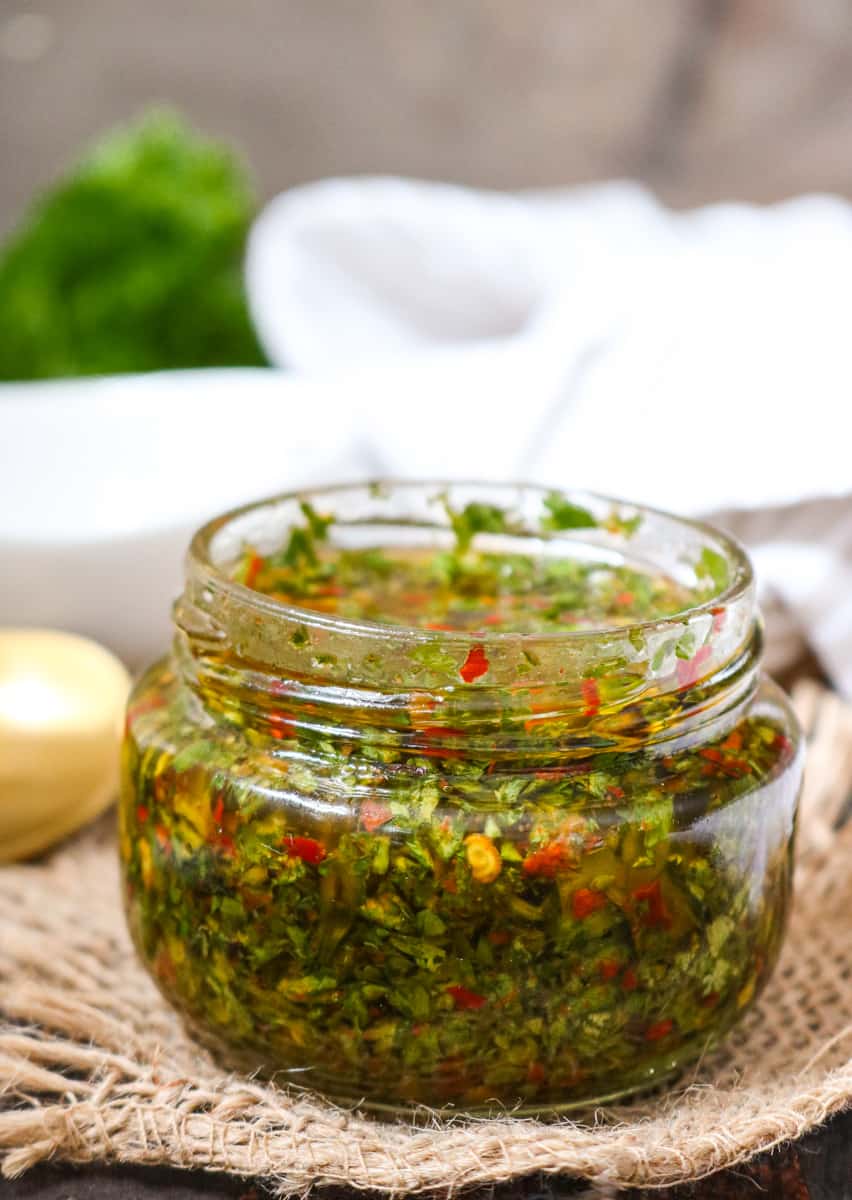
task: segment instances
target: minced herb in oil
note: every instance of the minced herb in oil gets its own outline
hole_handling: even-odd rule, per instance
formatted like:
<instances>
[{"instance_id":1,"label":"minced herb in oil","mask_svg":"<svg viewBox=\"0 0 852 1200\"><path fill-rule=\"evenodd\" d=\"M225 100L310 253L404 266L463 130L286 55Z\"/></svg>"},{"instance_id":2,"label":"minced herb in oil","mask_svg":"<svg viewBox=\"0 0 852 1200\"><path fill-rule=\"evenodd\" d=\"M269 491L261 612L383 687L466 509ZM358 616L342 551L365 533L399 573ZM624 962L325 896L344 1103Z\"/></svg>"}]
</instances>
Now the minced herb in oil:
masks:
<instances>
[{"instance_id":1,"label":"minced herb in oil","mask_svg":"<svg viewBox=\"0 0 852 1200\"><path fill-rule=\"evenodd\" d=\"M753 707L716 734L660 748L653 739L680 712L702 704L701 647L689 646L680 688L620 709L592 677L581 681L581 709L571 717L540 710L522 688L488 689L491 739L470 735L481 714L469 698L489 682L488 634L608 629L663 618L701 601L704 592L634 563L478 548L481 536L514 532L503 511L479 504L449 515L455 541L432 549L337 546L329 521L308 505L284 548L266 556L249 546L231 569L231 578L286 604L349 619L468 633L471 641L454 688L416 691L382 717L353 703L318 713L294 701L288 679L248 705L189 690L167 663L145 675L131 701L125 747L122 840L130 921L136 942L163 990L203 1032L236 1052L242 1062L347 1099L397 1106L412 1102L482 1110L495 1102L547 1108L613 1095L662 1077L719 1037L753 1000L777 956L788 893L792 796L772 813L794 747L776 717ZM552 529L592 527L591 515L554 495L546 519ZM719 584L717 561L709 554L698 567L710 591Z\"/></svg>"}]
</instances>

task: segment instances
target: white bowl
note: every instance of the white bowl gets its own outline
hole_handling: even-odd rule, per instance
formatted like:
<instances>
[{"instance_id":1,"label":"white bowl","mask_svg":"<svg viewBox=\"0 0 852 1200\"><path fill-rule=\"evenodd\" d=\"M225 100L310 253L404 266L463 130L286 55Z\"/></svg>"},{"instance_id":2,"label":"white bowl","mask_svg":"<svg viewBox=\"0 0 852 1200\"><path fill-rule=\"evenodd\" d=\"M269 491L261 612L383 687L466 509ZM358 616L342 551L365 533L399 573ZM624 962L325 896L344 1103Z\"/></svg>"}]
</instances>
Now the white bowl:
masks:
<instances>
[{"instance_id":1,"label":"white bowl","mask_svg":"<svg viewBox=\"0 0 852 1200\"><path fill-rule=\"evenodd\" d=\"M170 639L170 604L180 588L183 556L192 532L209 517L236 504L313 482L353 478L357 472L346 413L339 389L272 370L237 369L162 373L0 386L0 624L60 628L96 638L136 668L165 650Z\"/></svg>"}]
</instances>

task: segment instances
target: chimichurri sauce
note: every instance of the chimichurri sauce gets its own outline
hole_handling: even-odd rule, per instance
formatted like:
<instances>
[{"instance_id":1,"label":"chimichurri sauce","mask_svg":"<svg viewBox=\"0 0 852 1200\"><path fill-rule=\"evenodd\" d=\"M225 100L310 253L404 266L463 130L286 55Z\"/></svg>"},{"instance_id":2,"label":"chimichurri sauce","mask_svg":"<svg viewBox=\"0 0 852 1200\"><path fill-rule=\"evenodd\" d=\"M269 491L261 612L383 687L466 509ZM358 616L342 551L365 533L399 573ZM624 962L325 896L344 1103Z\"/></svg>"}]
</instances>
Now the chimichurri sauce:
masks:
<instances>
[{"instance_id":1,"label":"chimichurri sauce","mask_svg":"<svg viewBox=\"0 0 852 1200\"><path fill-rule=\"evenodd\" d=\"M465 553L373 547L355 550L318 548L314 561L289 563L285 554L264 557L252 551L240 564L234 578L282 602L344 618L428 629L527 633L600 629L665 617L690 606L690 590L669 577L626 564L566 557L538 558L516 553Z\"/></svg>"},{"instance_id":2,"label":"chimichurri sauce","mask_svg":"<svg viewBox=\"0 0 852 1200\"><path fill-rule=\"evenodd\" d=\"M478 550L477 532L504 532L493 514L454 515L455 544L413 551L393 547L335 548L325 519L306 505L305 519L282 550L265 556L250 546L232 567L232 578L283 603L352 619L471 633L471 647L455 687L441 697L413 690L386 718L352 704L318 713L295 702L284 679L278 693L235 702L179 684L171 665L155 666L140 683L129 708L121 818L129 919L136 943L162 989L203 1033L247 1065L342 1098L393 1108L412 1102L480 1111L499 1103L546 1110L616 1095L660 1079L716 1041L754 999L776 959L787 905L795 786L784 780L794 748L769 705L750 706L722 729L660 747L654 738L679 709L702 703L701 681L687 672L681 689L622 711L586 680L568 738L564 715L537 712L534 696L512 688L491 740L466 736L476 713L467 699L488 670L487 650L476 634L599 629L665 617L701 601L695 589L631 563Z\"/></svg>"}]
</instances>

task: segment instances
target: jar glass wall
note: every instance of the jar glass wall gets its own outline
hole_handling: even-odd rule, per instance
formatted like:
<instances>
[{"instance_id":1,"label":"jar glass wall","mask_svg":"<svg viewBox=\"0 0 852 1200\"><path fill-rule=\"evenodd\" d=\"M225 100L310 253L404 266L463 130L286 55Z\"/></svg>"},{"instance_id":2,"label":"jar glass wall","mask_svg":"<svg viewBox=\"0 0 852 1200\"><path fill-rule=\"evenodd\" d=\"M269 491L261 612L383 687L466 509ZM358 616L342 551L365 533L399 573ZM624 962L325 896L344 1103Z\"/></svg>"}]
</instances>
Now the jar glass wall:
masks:
<instances>
[{"instance_id":1,"label":"jar glass wall","mask_svg":"<svg viewBox=\"0 0 852 1200\"><path fill-rule=\"evenodd\" d=\"M121 837L129 924L139 952L159 985L197 1032L234 1063L385 1112L417 1104L480 1112L508 1105L542 1113L606 1099L662 1080L713 1045L754 1001L776 961L789 900L793 834L802 763L799 732L784 695L760 674L760 638L750 566L739 546L709 527L586 494L557 497L540 489L473 485L399 484L335 489L267 501L218 518L192 544L172 655L141 678L130 701L124 750ZM432 556L457 544L466 514L466 541L490 555L591 564L591 577L622 568L676 582L682 607L560 629L495 629L477 609L473 628L440 628L342 615L334 591L304 607L250 586L258 564L318 526L328 547L409 549ZM513 620L535 603L528 593Z\"/></svg>"}]
</instances>

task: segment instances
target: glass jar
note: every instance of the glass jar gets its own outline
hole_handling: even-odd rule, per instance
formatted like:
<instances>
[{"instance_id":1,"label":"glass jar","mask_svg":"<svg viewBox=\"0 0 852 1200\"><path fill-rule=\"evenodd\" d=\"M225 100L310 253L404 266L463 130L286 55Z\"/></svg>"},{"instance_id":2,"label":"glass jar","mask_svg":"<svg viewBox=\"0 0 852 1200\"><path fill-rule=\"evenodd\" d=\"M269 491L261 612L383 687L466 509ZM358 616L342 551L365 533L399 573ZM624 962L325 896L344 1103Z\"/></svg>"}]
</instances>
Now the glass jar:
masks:
<instances>
[{"instance_id":1,"label":"glass jar","mask_svg":"<svg viewBox=\"0 0 852 1200\"><path fill-rule=\"evenodd\" d=\"M299 520L304 495L279 497L225 515L205 526L192 541L172 654L141 678L128 704L120 824L128 920L138 951L163 992L197 1033L235 1064L386 1113L417 1104L483 1113L508 1105L539 1114L602 1101L660 1082L717 1042L755 1000L776 962L790 894L792 842L803 761L799 729L784 694L760 672L761 640L751 568L741 547L708 526L586 494L567 494L568 528L554 529L542 488L475 485L395 484L326 489L308 498L334 520L329 537L341 546L446 547L451 505L495 504L511 514L508 530L475 535L494 550L641 564L680 581L690 599L685 609L662 619L562 633L466 632L354 620L286 604L236 581L232 567L247 544L264 554L280 549Z\"/></svg>"}]
</instances>

